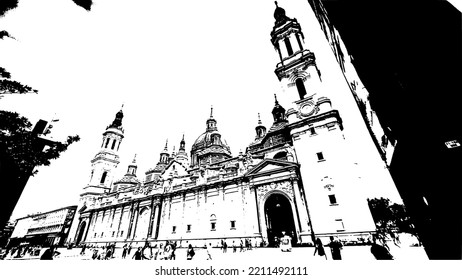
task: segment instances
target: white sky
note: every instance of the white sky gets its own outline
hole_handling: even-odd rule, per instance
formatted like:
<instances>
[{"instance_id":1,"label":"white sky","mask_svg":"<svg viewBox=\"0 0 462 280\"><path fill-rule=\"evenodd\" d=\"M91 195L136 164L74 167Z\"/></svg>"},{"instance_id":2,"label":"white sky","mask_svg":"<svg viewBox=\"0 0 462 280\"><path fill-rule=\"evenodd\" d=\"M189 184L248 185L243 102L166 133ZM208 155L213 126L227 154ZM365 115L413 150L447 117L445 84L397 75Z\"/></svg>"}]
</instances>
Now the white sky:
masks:
<instances>
[{"instance_id":1,"label":"white sky","mask_svg":"<svg viewBox=\"0 0 462 280\"><path fill-rule=\"evenodd\" d=\"M135 153L138 161L138 176L142 178L145 171L155 165L168 137L170 152L174 144L177 150L184 132L188 153L193 142L203 132L212 105L219 130L235 156L254 139L258 111L267 129L272 123L271 111L274 104L273 93L282 94L282 89L273 70L279 58L270 41L270 35L274 22L274 0L239 1L187 0L163 1L131 0L131 7L126 6L127 0L95 0L91 13L77 6L72 1L54 0L21 0L17 9L9 12L0 21L0 25L17 39L0 40L0 65L12 74L12 78L39 90L37 95L10 95L0 100L0 109L19 112L34 123L39 119L50 120L55 114L60 121L54 124L51 136L62 140L65 135L80 135L81 141L74 144L48 167L41 167L38 174L30 179L14 212L12 219L29 214L77 204L80 191L88 182L91 160L101 145L102 133L124 103L125 138L120 149L121 163L118 170L119 177L124 174ZM309 4L303 0L293 1L282 0L277 3L287 10L287 15L299 19L309 11Z\"/></svg>"},{"instance_id":2,"label":"white sky","mask_svg":"<svg viewBox=\"0 0 462 280\"><path fill-rule=\"evenodd\" d=\"M133 158L137 153L138 177L143 180L145 171L155 166L168 137L170 153L174 145L177 151L184 132L188 154L196 138L205 131L205 124L212 106L219 130L235 156L254 140L258 112L267 128L274 122L271 113L276 93L281 104L287 109L289 105L284 102L285 93L274 72L279 56L270 41L270 32L274 26L274 0L245 0L225 1L203 0L190 1L184 0L155 1L145 0L130 0L131 7L126 6L127 0L95 0L90 13L68 0L21 0L17 9L9 12L0 21L1 29L7 30L16 40L6 38L0 41L0 65L12 74L13 79L39 90L39 94L8 95L0 99L0 110L15 111L27 117L34 123L40 119L50 120L57 117L60 121L54 124L51 135L57 140L64 140L65 136L78 134L81 138L48 167L40 167L37 175L30 178L13 214L13 219L37 212L42 212L77 204L81 190L88 183L90 172L90 161L99 150L105 128L111 123L123 104L125 136L119 150L121 162L114 179L122 177ZM322 70L323 84L331 92L337 92L338 82L343 76L328 44L306 0L279 0L279 4L290 18L297 18L305 37L305 46L316 54L318 68Z\"/></svg>"}]
</instances>

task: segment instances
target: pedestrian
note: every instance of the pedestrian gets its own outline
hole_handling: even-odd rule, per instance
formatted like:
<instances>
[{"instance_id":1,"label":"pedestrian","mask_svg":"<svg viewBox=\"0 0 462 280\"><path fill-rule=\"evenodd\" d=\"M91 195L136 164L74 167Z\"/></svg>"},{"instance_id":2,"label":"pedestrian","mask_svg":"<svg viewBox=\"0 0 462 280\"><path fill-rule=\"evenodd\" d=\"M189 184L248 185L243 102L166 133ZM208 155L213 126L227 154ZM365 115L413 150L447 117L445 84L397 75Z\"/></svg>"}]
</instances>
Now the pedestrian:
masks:
<instances>
[{"instance_id":1,"label":"pedestrian","mask_svg":"<svg viewBox=\"0 0 462 280\"><path fill-rule=\"evenodd\" d=\"M327 256L326 256L324 248L321 240L319 239L321 238L317 238L315 242L315 249L314 254L315 256L317 252L318 254L318 255L322 257L323 255L326 259L327 261Z\"/></svg>"},{"instance_id":2,"label":"pedestrian","mask_svg":"<svg viewBox=\"0 0 462 280\"><path fill-rule=\"evenodd\" d=\"M206 246L207 256L207 260L212 260L211 251L211 243L208 243Z\"/></svg>"},{"instance_id":3,"label":"pedestrian","mask_svg":"<svg viewBox=\"0 0 462 280\"><path fill-rule=\"evenodd\" d=\"M243 252L244 250L244 245L242 239L240 241L240 252Z\"/></svg>"},{"instance_id":4,"label":"pedestrian","mask_svg":"<svg viewBox=\"0 0 462 280\"><path fill-rule=\"evenodd\" d=\"M172 250L170 257L170 260L175 260L176 258L176 254L175 254L177 246L176 240L175 242L174 242L171 244Z\"/></svg>"},{"instance_id":5,"label":"pedestrian","mask_svg":"<svg viewBox=\"0 0 462 280\"><path fill-rule=\"evenodd\" d=\"M124 244L122 254L122 258L125 259L128 251L128 248L127 244Z\"/></svg>"},{"instance_id":6,"label":"pedestrian","mask_svg":"<svg viewBox=\"0 0 462 280\"><path fill-rule=\"evenodd\" d=\"M86 245L85 243L84 243L81 250L80 255L85 255Z\"/></svg>"},{"instance_id":7,"label":"pedestrian","mask_svg":"<svg viewBox=\"0 0 462 280\"><path fill-rule=\"evenodd\" d=\"M98 249L96 248L93 249L92 259L95 260L98 258Z\"/></svg>"},{"instance_id":8,"label":"pedestrian","mask_svg":"<svg viewBox=\"0 0 462 280\"><path fill-rule=\"evenodd\" d=\"M188 245L187 254L187 260L192 260L195 254L194 250L191 244Z\"/></svg>"},{"instance_id":9,"label":"pedestrian","mask_svg":"<svg viewBox=\"0 0 462 280\"><path fill-rule=\"evenodd\" d=\"M228 246L226 241L225 239L223 246L223 253L227 253L227 250Z\"/></svg>"},{"instance_id":10,"label":"pedestrian","mask_svg":"<svg viewBox=\"0 0 462 280\"><path fill-rule=\"evenodd\" d=\"M234 239L233 242L233 246L232 244L233 248L233 253L235 253L237 249L235 243Z\"/></svg>"},{"instance_id":11,"label":"pedestrian","mask_svg":"<svg viewBox=\"0 0 462 280\"><path fill-rule=\"evenodd\" d=\"M128 247L127 255L130 255L131 253L132 247L131 242Z\"/></svg>"},{"instance_id":12,"label":"pedestrian","mask_svg":"<svg viewBox=\"0 0 462 280\"><path fill-rule=\"evenodd\" d=\"M132 258L133 259L137 260L141 260L145 258L142 252L142 247L138 247L137 251L134 254Z\"/></svg>"},{"instance_id":13,"label":"pedestrian","mask_svg":"<svg viewBox=\"0 0 462 280\"><path fill-rule=\"evenodd\" d=\"M335 260L341 260L341 250L343 246L338 240L334 240L334 236L330 236L330 243L327 245L330 247L332 255L332 259Z\"/></svg>"},{"instance_id":14,"label":"pedestrian","mask_svg":"<svg viewBox=\"0 0 462 280\"><path fill-rule=\"evenodd\" d=\"M371 246L371 252L377 260L392 260L394 259L392 255L391 255L389 251L386 247L382 245L377 243L376 238L377 237L373 236L373 243Z\"/></svg>"},{"instance_id":15,"label":"pedestrian","mask_svg":"<svg viewBox=\"0 0 462 280\"><path fill-rule=\"evenodd\" d=\"M40 258L40 260L53 260L54 257L60 254L60 252L56 251L54 246L52 245L51 244L50 248L46 249L45 251Z\"/></svg>"}]
</instances>

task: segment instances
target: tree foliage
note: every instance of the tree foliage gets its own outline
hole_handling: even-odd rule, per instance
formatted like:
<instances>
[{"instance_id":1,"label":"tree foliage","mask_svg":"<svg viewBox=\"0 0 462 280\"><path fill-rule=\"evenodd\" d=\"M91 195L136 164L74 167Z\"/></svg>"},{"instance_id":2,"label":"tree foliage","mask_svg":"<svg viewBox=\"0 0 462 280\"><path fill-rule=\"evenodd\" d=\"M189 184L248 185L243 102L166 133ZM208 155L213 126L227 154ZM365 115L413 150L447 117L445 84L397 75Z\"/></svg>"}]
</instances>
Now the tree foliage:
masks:
<instances>
[{"instance_id":1,"label":"tree foliage","mask_svg":"<svg viewBox=\"0 0 462 280\"><path fill-rule=\"evenodd\" d=\"M0 111L0 149L12 158L22 174L26 176L35 174L37 172L32 173L36 166L49 165L51 160L59 157L62 152L66 151L69 145L80 140L78 135L72 136L68 136L66 141L64 143L58 142L48 143L45 149L41 149L37 147L42 147L46 140L40 138L32 132L32 125L28 119L14 112Z\"/></svg>"},{"instance_id":2,"label":"tree foliage","mask_svg":"<svg viewBox=\"0 0 462 280\"><path fill-rule=\"evenodd\" d=\"M5 13L9 10L16 8L18 4L18 0L1 0L0 3L0 17L4 16Z\"/></svg>"},{"instance_id":3,"label":"tree foliage","mask_svg":"<svg viewBox=\"0 0 462 280\"><path fill-rule=\"evenodd\" d=\"M401 232L405 232L415 234L414 227L411 222L410 218L405 209L405 206L401 204L390 204L390 200L382 197L383 198L376 198L368 200L369 207L373 218L375 223L378 230L385 233L393 230L397 230Z\"/></svg>"},{"instance_id":4,"label":"tree foliage","mask_svg":"<svg viewBox=\"0 0 462 280\"><path fill-rule=\"evenodd\" d=\"M37 93L38 91L30 87L31 86L24 85L16 81L12 80L11 79L11 74L4 69L5 68L0 67L0 94L13 94L17 93L21 94L28 93L33 93L31 92Z\"/></svg>"}]
</instances>

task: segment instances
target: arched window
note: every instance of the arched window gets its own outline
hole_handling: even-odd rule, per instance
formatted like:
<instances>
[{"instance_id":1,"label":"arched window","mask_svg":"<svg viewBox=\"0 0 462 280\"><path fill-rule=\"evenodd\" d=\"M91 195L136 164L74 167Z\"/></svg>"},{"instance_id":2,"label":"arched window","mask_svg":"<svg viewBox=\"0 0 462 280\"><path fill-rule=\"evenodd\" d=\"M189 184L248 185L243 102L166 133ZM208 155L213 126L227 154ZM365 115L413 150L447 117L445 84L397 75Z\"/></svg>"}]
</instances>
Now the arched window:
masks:
<instances>
[{"instance_id":1,"label":"arched window","mask_svg":"<svg viewBox=\"0 0 462 280\"><path fill-rule=\"evenodd\" d=\"M114 139L112 144L111 149L114 150L116 142L116 139Z\"/></svg>"},{"instance_id":2,"label":"arched window","mask_svg":"<svg viewBox=\"0 0 462 280\"><path fill-rule=\"evenodd\" d=\"M107 176L107 171L106 171L104 172L103 173L103 174L101 178L100 182L102 185L105 181Z\"/></svg>"},{"instance_id":3,"label":"arched window","mask_svg":"<svg viewBox=\"0 0 462 280\"><path fill-rule=\"evenodd\" d=\"M302 99L303 99L306 94L307 94L304 84L303 80L301 78L297 78L299 79L296 79L295 83L301 100Z\"/></svg>"},{"instance_id":4,"label":"arched window","mask_svg":"<svg viewBox=\"0 0 462 280\"><path fill-rule=\"evenodd\" d=\"M109 144L109 140L111 139L107 138L106 141L105 148L107 148Z\"/></svg>"}]
</instances>

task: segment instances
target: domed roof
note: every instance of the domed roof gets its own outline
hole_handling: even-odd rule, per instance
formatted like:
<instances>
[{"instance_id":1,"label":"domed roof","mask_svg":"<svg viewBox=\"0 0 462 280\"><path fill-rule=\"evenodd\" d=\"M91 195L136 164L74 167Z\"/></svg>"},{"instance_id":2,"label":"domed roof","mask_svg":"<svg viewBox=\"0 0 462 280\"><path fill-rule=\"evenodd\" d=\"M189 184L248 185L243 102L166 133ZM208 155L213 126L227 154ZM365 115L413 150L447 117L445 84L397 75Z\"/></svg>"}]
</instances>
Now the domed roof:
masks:
<instances>
[{"instance_id":1,"label":"domed roof","mask_svg":"<svg viewBox=\"0 0 462 280\"><path fill-rule=\"evenodd\" d=\"M140 182L136 176L132 174L127 174L119 180L118 179L114 184L133 184L138 184Z\"/></svg>"},{"instance_id":2,"label":"domed roof","mask_svg":"<svg viewBox=\"0 0 462 280\"><path fill-rule=\"evenodd\" d=\"M284 22L289 19L286 15L286 13L284 9L278 6L277 0L276 2L275 0L276 8L274 14L274 18L276 19L276 23L280 23Z\"/></svg>"},{"instance_id":3,"label":"domed roof","mask_svg":"<svg viewBox=\"0 0 462 280\"><path fill-rule=\"evenodd\" d=\"M216 130L214 131L207 131L201 134L196 140L192 146L192 151L193 151L211 146L217 146L221 147L227 151L229 153L230 153L230 149L228 145L224 139L222 138L220 133ZM217 139L214 143L214 134Z\"/></svg>"}]
</instances>

